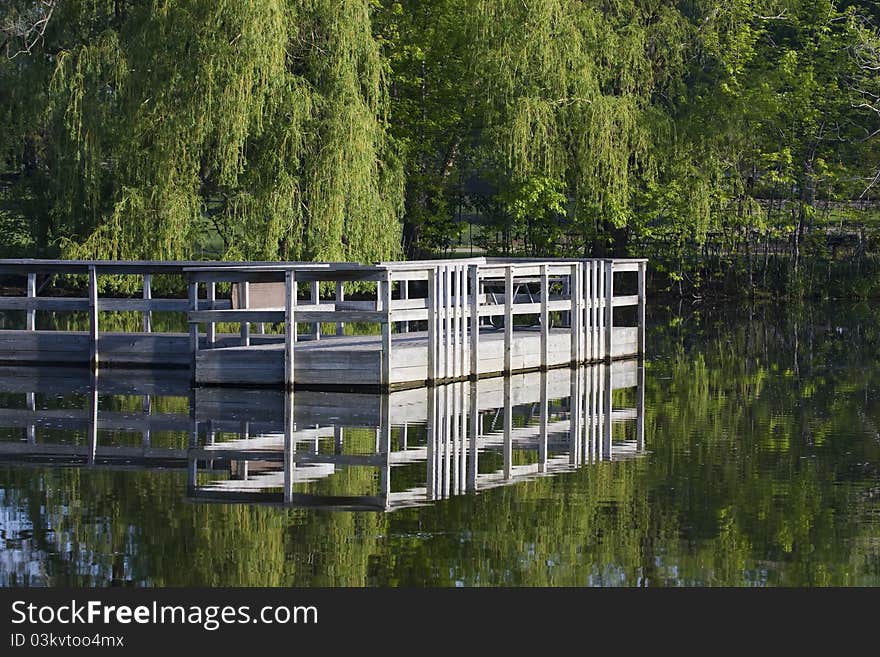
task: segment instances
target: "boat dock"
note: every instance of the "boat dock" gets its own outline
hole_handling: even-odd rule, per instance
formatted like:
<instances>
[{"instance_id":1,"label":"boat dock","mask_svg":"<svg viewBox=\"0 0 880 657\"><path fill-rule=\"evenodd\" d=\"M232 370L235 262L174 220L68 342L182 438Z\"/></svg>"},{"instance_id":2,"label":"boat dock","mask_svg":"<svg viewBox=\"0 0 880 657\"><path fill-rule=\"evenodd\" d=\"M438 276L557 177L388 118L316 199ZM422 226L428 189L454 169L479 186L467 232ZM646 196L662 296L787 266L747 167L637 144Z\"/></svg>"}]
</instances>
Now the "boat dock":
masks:
<instances>
[{"instance_id":1,"label":"boat dock","mask_svg":"<svg viewBox=\"0 0 880 657\"><path fill-rule=\"evenodd\" d=\"M0 312L6 315L0 335L0 364L78 364L96 367L145 367L189 369L189 381L198 386L259 386L321 390L388 391L640 356L645 351L645 260L595 259L544 260L489 258L458 259L370 264L296 262L270 263L66 261L58 260L0 260L0 276L26 280L26 296L0 296ZM42 293L43 284L58 276L78 276L85 281L85 297L50 296ZM120 298L101 293L109 277L137 277L142 294L137 298ZM180 293L162 299L153 295L153 281L176 281ZM178 316L177 325L159 331L154 317L159 314ZM138 314L137 324L108 321L108 313ZM79 327L57 319L64 314L79 315ZM10 319L17 310L21 326Z\"/></svg>"}]
</instances>

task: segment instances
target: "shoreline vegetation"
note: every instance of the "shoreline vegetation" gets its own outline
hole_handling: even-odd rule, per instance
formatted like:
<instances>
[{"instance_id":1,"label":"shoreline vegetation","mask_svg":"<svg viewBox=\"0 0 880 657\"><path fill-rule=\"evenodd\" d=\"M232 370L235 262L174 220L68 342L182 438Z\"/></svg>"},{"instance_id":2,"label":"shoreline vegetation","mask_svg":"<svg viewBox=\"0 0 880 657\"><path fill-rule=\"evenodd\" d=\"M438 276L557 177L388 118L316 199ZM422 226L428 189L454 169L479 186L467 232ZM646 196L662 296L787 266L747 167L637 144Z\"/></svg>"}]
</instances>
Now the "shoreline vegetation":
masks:
<instances>
[{"instance_id":1,"label":"shoreline vegetation","mask_svg":"<svg viewBox=\"0 0 880 657\"><path fill-rule=\"evenodd\" d=\"M880 7L876 2L840 0L624 0L620 1L508 0L261 0L250 3L192 0L7 0L0 16L0 257L371 261L471 253L541 257L646 257L652 260L650 290L691 298L726 296L866 299L880 297Z\"/></svg>"}]
</instances>

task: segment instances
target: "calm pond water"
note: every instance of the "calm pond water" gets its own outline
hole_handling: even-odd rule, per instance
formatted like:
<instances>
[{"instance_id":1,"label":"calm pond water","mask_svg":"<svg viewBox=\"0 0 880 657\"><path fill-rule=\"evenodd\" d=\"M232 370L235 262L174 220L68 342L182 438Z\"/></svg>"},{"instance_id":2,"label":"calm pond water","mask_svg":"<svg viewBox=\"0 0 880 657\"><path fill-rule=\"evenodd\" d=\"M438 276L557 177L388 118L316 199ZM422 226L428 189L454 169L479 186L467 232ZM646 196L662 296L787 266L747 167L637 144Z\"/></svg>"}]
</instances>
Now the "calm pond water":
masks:
<instances>
[{"instance_id":1,"label":"calm pond water","mask_svg":"<svg viewBox=\"0 0 880 657\"><path fill-rule=\"evenodd\" d=\"M389 397L259 391L196 390L166 373L102 372L96 381L80 370L5 370L0 377L0 585L77 585L392 586L583 586L880 585L880 308L869 306L654 306L650 309L647 364L626 363L483 382L401 393Z\"/></svg>"}]
</instances>

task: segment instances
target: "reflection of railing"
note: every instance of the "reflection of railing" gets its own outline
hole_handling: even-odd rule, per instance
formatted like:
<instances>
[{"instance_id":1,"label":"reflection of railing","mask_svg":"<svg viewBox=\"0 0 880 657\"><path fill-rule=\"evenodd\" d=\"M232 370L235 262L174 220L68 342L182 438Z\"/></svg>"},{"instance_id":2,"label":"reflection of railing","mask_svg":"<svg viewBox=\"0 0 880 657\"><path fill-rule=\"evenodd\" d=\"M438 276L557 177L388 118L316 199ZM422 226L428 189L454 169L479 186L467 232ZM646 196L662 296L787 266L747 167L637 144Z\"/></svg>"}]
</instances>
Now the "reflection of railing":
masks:
<instances>
[{"instance_id":1,"label":"reflection of railing","mask_svg":"<svg viewBox=\"0 0 880 657\"><path fill-rule=\"evenodd\" d=\"M124 373L104 379L93 373L85 391L85 407L78 409L37 409L34 391L25 392L25 408L0 410L0 427L24 428L23 440L0 442L0 460L20 464L78 465L96 468L186 468L189 497L202 501L270 503L340 509L393 509L427 503L456 494L475 491L575 469L589 463L634 456L644 452L643 369L631 360L617 363L439 386L384 395L356 395L289 392L257 395L263 405L240 399L240 391L212 390L200 400L197 391L189 391L189 412L155 413L154 397L144 393L140 413L99 409L99 391L132 394L131 376ZM378 488L371 494L329 495L301 490L350 466L365 466L378 470ZM356 425L375 430L375 446L369 453L346 451L346 435ZM423 465L425 486L395 488L394 470ZM83 431L83 444L48 442L41 431L46 429ZM635 405L629 408L612 407L612 390L635 389ZM108 442L107 432L140 432L140 444L115 439ZM156 443L157 432L177 432L175 448ZM6 381L0 392L28 390L28 380ZM626 440L613 440L612 425L627 424ZM503 421L494 429L487 418L497 415ZM513 455L518 451L527 455L527 463ZM500 466L485 467L499 456ZM51 392L64 386L54 380Z\"/></svg>"}]
</instances>

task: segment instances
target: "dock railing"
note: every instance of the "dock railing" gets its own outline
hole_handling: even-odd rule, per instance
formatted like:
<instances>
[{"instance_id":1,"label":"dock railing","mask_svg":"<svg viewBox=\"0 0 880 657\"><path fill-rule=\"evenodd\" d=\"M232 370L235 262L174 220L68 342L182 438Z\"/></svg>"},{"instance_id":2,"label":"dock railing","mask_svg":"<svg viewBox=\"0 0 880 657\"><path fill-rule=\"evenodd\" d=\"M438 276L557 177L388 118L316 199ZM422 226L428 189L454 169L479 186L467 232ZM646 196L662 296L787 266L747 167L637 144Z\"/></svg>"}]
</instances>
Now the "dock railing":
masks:
<instances>
[{"instance_id":1,"label":"dock railing","mask_svg":"<svg viewBox=\"0 0 880 657\"><path fill-rule=\"evenodd\" d=\"M570 333L570 364L612 360L616 308L636 306L637 353L645 354L645 259L527 260L492 258L457 259L353 265L348 263L276 264L224 267L202 264L189 268L192 307L189 314L193 359L201 343L213 348L216 322L236 322L241 324L241 346L249 346L249 325L269 323L284 325L285 359L285 383L292 386L296 343L303 338L321 339L321 323L335 324L335 335L343 335L346 323L374 323L381 326L382 385L390 386L394 335L423 329L427 334L428 355L427 382L463 380L479 377L480 334L494 327L481 321L499 319L504 331L503 373L512 372L513 336L517 317L535 315L540 333L541 363L546 363L553 323ZM209 304L214 298L214 286L221 281L237 284L233 309L201 310L199 285L206 285ZM615 295L615 279L619 274L636 273L635 295ZM358 299L346 299L346 284L375 283L376 295L360 293ZM266 285L258 308L248 304L255 285ZM312 326L308 336L300 336L296 325L304 323ZM321 299L321 286L335 290L333 299ZM308 298L300 299L300 285L309 287ZM206 326L206 340L200 340L202 323ZM486 292L491 287L501 288L501 292Z\"/></svg>"},{"instance_id":2,"label":"dock railing","mask_svg":"<svg viewBox=\"0 0 880 657\"><path fill-rule=\"evenodd\" d=\"M503 359L499 374L513 372L514 330L540 331L540 364L546 366L553 333L563 329L570 334L570 364L612 360L616 308L636 306L637 355L645 354L645 259L522 259L481 257L372 264L292 262L116 261L0 260L0 276L20 276L26 283L26 296L0 296L0 311L25 311L24 331L37 330L36 312L88 312L89 360L94 367L100 362L101 311L132 311L142 313L141 334L156 334L152 312L182 313L188 324L192 373L199 350L234 345L249 347L252 342L251 327L272 324L282 329L280 333L260 335L259 342L284 341L285 385L293 386L296 342L303 339L320 340L322 323L334 325L333 335L344 335L348 323L369 323L381 326L381 383L386 389L392 382L392 359L395 336L424 331L428 350L426 383L473 379L485 373L479 369L481 336L490 331L504 330ZM39 281L66 274L87 276L87 297L40 296ZM133 275L142 278L142 298L119 298L99 294L101 276ZM154 275L178 275L187 289L185 297L156 298L151 287ZM618 275L636 274L635 294L619 294ZM239 324L238 338L218 339L218 323ZM231 283L231 298L218 298L218 284ZM300 335L297 324L307 324L311 330Z\"/></svg>"}]
</instances>

